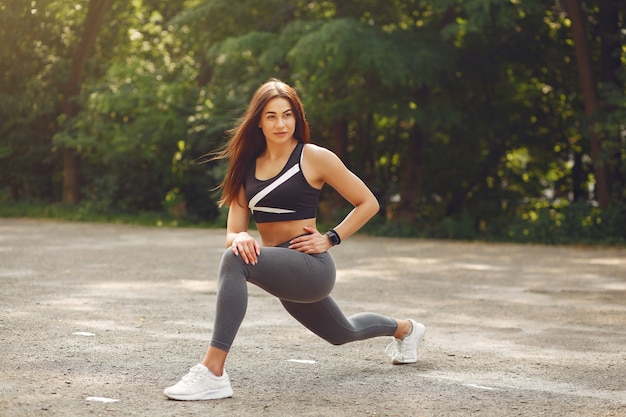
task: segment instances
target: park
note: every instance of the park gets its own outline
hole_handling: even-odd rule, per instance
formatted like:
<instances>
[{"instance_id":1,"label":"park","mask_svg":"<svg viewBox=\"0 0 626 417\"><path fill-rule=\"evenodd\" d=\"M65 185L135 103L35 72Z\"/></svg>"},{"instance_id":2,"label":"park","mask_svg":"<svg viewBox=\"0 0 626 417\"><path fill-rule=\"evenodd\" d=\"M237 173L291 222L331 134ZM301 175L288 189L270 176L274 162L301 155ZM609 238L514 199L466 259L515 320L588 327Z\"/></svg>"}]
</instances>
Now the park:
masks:
<instances>
[{"instance_id":1,"label":"park","mask_svg":"<svg viewBox=\"0 0 626 417\"><path fill-rule=\"evenodd\" d=\"M0 0L0 417L165 416L227 415L231 416L626 417L626 2L615 0L499 1L485 0L239 0ZM367 311L420 321L427 327L416 363L394 366L384 352L392 336L334 346L317 337L285 312L278 300L243 280L236 303L221 303L228 318L248 287L248 309L226 364L234 395L220 401L171 401L162 393L201 360L214 329L218 269L226 243L233 251L254 248L261 232L269 247L299 235L314 256L329 250L338 270L332 296L345 314ZM245 205L233 205L247 183L258 184L278 176L289 147L302 144L308 149L292 160L295 186L283 176L248 199L248 204L278 186L280 204L259 206L271 215L253 224ZM292 87L250 112L257 89L269 80L280 79ZM282 283L300 290L316 274L302 268L295 286L282 261L304 255L279 249ZM344 323L328 308L324 325ZM297 196L312 195L303 209ZM278 282L276 268L263 276ZM340 325L336 333L350 333L354 328ZM300 234L310 226L322 233ZM409 330L387 323L386 330Z\"/></svg>"}]
</instances>

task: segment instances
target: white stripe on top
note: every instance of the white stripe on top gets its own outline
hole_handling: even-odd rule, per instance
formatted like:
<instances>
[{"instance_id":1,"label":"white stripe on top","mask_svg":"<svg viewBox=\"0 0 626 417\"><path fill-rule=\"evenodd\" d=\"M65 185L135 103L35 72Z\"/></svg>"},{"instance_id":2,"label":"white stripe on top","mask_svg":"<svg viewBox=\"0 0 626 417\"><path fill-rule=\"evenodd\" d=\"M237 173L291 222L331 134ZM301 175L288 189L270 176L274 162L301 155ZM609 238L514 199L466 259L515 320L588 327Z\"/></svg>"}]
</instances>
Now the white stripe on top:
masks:
<instances>
[{"instance_id":1,"label":"white stripe on top","mask_svg":"<svg viewBox=\"0 0 626 417\"><path fill-rule=\"evenodd\" d=\"M256 206L257 203L271 192L300 171L299 163L296 163L287 171L273 182L258 192L255 196L250 199L248 206L252 213L256 211L281 214L282 213L293 213L295 210L267 207L262 207Z\"/></svg>"}]
</instances>

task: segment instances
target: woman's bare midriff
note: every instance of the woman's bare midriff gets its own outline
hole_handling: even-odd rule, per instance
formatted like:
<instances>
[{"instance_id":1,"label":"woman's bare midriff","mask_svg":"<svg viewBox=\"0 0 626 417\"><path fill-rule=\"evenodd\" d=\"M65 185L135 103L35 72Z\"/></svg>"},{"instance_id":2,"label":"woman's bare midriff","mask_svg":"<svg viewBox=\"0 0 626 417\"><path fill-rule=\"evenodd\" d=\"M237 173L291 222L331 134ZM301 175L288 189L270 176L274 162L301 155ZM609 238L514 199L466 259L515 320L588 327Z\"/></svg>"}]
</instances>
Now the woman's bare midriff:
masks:
<instances>
[{"instance_id":1,"label":"woman's bare midriff","mask_svg":"<svg viewBox=\"0 0 626 417\"><path fill-rule=\"evenodd\" d=\"M261 237L263 247L264 246L276 246L296 237L307 233L304 229L305 226L316 227L316 218L310 218L312 219L296 220L279 222L257 223L257 229Z\"/></svg>"}]
</instances>

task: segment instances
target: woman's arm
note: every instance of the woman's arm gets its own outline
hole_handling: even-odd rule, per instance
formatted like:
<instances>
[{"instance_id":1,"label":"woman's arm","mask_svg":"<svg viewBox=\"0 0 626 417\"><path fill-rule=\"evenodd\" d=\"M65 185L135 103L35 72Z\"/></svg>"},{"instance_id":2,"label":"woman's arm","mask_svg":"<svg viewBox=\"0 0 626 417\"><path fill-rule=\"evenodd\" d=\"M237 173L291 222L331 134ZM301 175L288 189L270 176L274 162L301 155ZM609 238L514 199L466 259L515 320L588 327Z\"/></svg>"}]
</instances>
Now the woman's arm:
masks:
<instances>
[{"instance_id":1,"label":"woman's arm","mask_svg":"<svg viewBox=\"0 0 626 417\"><path fill-rule=\"evenodd\" d=\"M333 188L345 199L355 207L334 229L342 239L348 238L355 233L373 217L379 211L379 204L375 196L362 180L349 170L337 156L332 152L324 148L311 146L313 161L322 180Z\"/></svg>"},{"instance_id":2,"label":"woman's arm","mask_svg":"<svg viewBox=\"0 0 626 417\"><path fill-rule=\"evenodd\" d=\"M248 233L249 215L249 211L245 204L245 193L243 187L241 187L237 200L231 202L229 209L227 221L226 248L231 247L234 254L241 257L247 263L256 264L260 253L260 244Z\"/></svg>"},{"instance_id":3,"label":"woman's arm","mask_svg":"<svg viewBox=\"0 0 626 417\"><path fill-rule=\"evenodd\" d=\"M306 145L303 166L303 173L312 186L320 187L326 182L332 187L344 198L355 207L334 229L342 240L352 236L378 212L379 206L377 199L362 180L349 170L337 156L329 150L315 145ZM309 253L315 253L329 249L332 245L326 236L321 234L313 228L304 228L308 232L313 234L308 237L298 238L292 241L292 248Z\"/></svg>"}]
</instances>

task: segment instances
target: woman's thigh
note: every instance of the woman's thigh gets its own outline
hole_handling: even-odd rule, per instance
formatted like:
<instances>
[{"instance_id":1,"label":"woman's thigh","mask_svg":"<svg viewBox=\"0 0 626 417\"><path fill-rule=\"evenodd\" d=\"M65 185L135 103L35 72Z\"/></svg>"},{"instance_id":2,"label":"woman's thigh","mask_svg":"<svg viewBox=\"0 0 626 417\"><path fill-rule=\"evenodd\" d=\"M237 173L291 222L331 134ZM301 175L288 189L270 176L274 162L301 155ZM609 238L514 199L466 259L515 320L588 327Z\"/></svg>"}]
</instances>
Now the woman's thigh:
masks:
<instances>
[{"instance_id":1,"label":"woman's thigh","mask_svg":"<svg viewBox=\"0 0 626 417\"><path fill-rule=\"evenodd\" d=\"M292 249L277 247L263 247L255 265L246 264L229 249L225 252L220 271L220 279L225 279L230 274L236 274L243 273L247 281L259 287L278 298L289 301L309 303L323 299L331 292L334 285L336 272L333 258L329 252L312 255L303 253Z\"/></svg>"}]
</instances>

